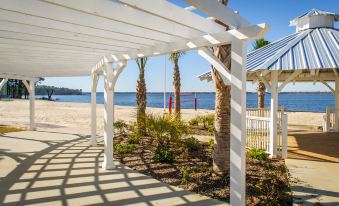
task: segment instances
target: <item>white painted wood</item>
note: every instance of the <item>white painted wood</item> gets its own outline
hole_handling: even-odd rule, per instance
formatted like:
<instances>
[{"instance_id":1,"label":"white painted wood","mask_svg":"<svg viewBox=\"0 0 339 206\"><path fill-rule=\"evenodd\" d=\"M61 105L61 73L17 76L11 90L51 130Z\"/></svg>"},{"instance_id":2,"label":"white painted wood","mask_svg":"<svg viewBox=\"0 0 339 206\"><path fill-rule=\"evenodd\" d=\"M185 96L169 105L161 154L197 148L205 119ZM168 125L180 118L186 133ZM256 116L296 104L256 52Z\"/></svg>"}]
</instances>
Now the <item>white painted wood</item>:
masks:
<instances>
[{"instance_id":1,"label":"white painted wood","mask_svg":"<svg viewBox=\"0 0 339 206\"><path fill-rule=\"evenodd\" d=\"M252 26L246 27L236 30L230 30L218 33L213 34L209 34L202 36L193 38L189 40L182 40L170 43L162 44L158 44L152 47L147 47L138 51L132 50L125 53L130 57L128 59L122 54L114 54L118 60L126 60L139 58L138 54L143 54L145 57L152 56L167 54L179 51L184 51L196 49L203 47L217 46L220 45L229 44L234 36L238 37L242 40L247 40L258 37L263 35L267 32L267 28L268 28L267 24L260 24ZM193 43L196 47L192 47L189 43Z\"/></svg>"},{"instance_id":2,"label":"white painted wood","mask_svg":"<svg viewBox=\"0 0 339 206\"><path fill-rule=\"evenodd\" d=\"M21 80L38 81L38 78L37 78L30 76L21 75L13 74L4 73L0 73L0 77L6 79L14 79Z\"/></svg>"},{"instance_id":3,"label":"white painted wood","mask_svg":"<svg viewBox=\"0 0 339 206\"><path fill-rule=\"evenodd\" d=\"M1 90L6 83L7 83L8 79L9 78L3 78L0 83L0 92ZM0 76L1 78L1 73Z\"/></svg>"},{"instance_id":4,"label":"white painted wood","mask_svg":"<svg viewBox=\"0 0 339 206\"><path fill-rule=\"evenodd\" d=\"M114 118L114 87L117 80L119 76L122 72L126 65L126 61L122 62L118 62L118 67L113 69L113 62L105 62L105 66L103 70L104 80L104 161L101 168L108 170L114 168L113 153L113 144L114 132L113 128Z\"/></svg>"},{"instance_id":5,"label":"white painted wood","mask_svg":"<svg viewBox=\"0 0 339 206\"><path fill-rule=\"evenodd\" d=\"M67 1L59 0L55 1L51 0L50 3L36 0L26 0L23 2L19 0L2 0L0 3L0 7L5 9L31 15L37 15L42 18L55 20L59 22L65 22L69 24L94 28L95 30L111 31L113 35L120 33L126 37L131 36L146 38L158 41L167 42L173 41L181 37L185 38L189 38L191 34L199 35L199 32L184 26L172 23L162 18L150 15L144 12L129 8L117 2L105 0L100 0L80 1L76 0L72 1ZM121 38L123 36L120 35L117 37Z\"/></svg>"},{"instance_id":6,"label":"white painted wood","mask_svg":"<svg viewBox=\"0 0 339 206\"><path fill-rule=\"evenodd\" d=\"M288 118L287 114L283 113L282 112L281 118L282 118L281 122L282 120L282 146L281 150L282 148L281 154L283 159L285 159L287 158L288 146Z\"/></svg>"},{"instance_id":7,"label":"white painted wood","mask_svg":"<svg viewBox=\"0 0 339 206\"><path fill-rule=\"evenodd\" d=\"M30 114L30 130L33 131L36 129L35 120L35 81L33 80L29 81L29 83L28 84L27 80L23 79L22 81L26 88L29 93L29 97L30 101L29 100Z\"/></svg>"},{"instance_id":8,"label":"white painted wood","mask_svg":"<svg viewBox=\"0 0 339 206\"><path fill-rule=\"evenodd\" d=\"M290 74L290 77L285 80L278 88L278 93L280 93L286 85L294 79L297 78L298 75L302 73L302 70L297 70L292 73L294 74Z\"/></svg>"},{"instance_id":9,"label":"white painted wood","mask_svg":"<svg viewBox=\"0 0 339 206\"><path fill-rule=\"evenodd\" d=\"M339 78L338 76L335 82L335 104L334 109L335 107L334 114L334 119L335 125L334 129L337 131L339 131Z\"/></svg>"},{"instance_id":10,"label":"white painted wood","mask_svg":"<svg viewBox=\"0 0 339 206\"><path fill-rule=\"evenodd\" d=\"M221 32L225 30L225 28L219 24L215 22L206 19L187 10L173 4L165 0L155 0L151 1L139 0L119 0L122 2L132 7L135 7L148 12L154 15L157 15L174 22L179 23L205 33L212 33ZM163 11L163 8L166 8L166 12Z\"/></svg>"},{"instance_id":11,"label":"white painted wood","mask_svg":"<svg viewBox=\"0 0 339 206\"><path fill-rule=\"evenodd\" d=\"M246 183L245 177L246 165L245 166L246 156L245 152L246 142L245 132L246 128L246 73L245 68L246 62L247 52L246 42L235 38L232 42L231 63L231 81L231 124L230 129L231 131L230 150L230 204L233 206L244 206L246 197L245 187Z\"/></svg>"},{"instance_id":12,"label":"white painted wood","mask_svg":"<svg viewBox=\"0 0 339 206\"><path fill-rule=\"evenodd\" d=\"M271 100L271 112L270 116L271 120L270 131L270 148L269 152L271 157L276 157L277 153L277 123L278 103L278 72L275 71L274 73L272 70L271 75Z\"/></svg>"},{"instance_id":13,"label":"white painted wood","mask_svg":"<svg viewBox=\"0 0 339 206\"><path fill-rule=\"evenodd\" d=\"M219 20L225 24L230 26L234 28L239 28L247 26L251 25L250 24L250 23L238 14L219 2L215 0L210 1L202 0L183 0L198 9L203 11L210 16L215 18Z\"/></svg>"},{"instance_id":14,"label":"white painted wood","mask_svg":"<svg viewBox=\"0 0 339 206\"><path fill-rule=\"evenodd\" d=\"M92 73L91 80L92 80L91 95L91 138L90 145L95 146L97 145L97 140L96 127L97 129L96 120L96 101L97 85L99 76L95 73Z\"/></svg>"},{"instance_id":15,"label":"white painted wood","mask_svg":"<svg viewBox=\"0 0 339 206\"><path fill-rule=\"evenodd\" d=\"M103 17L109 20L114 20L115 22L111 22L111 24L115 24L117 22L122 22L125 23L125 27L129 27L132 25L140 28L141 29L146 28L144 30L145 36L152 38L157 38L155 33L164 34L185 38L190 38L194 36L201 35L202 33L194 29L185 26L148 13L137 9L133 9L130 7L128 7L121 3L113 1L101 0L89 0L85 1L81 0L40 0L44 2L49 2L58 5L60 5L66 8L71 8L76 10L85 12L92 15L97 18L99 17ZM119 28L122 33L126 28ZM85 15L81 15L82 17L86 18ZM76 13L76 17L80 15ZM37 4L33 6L39 6ZM96 24L94 28L98 26ZM147 35L148 32L151 35Z\"/></svg>"},{"instance_id":16,"label":"white painted wood","mask_svg":"<svg viewBox=\"0 0 339 206\"><path fill-rule=\"evenodd\" d=\"M319 81L324 85L332 92L332 94L336 95L335 94L335 89L331 88L333 87L331 86L326 82L322 80L323 81Z\"/></svg>"},{"instance_id":17,"label":"white painted wood","mask_svg":"<svg viewBox=\"0 0 339 206\"><path fill-rule=\"evenodd\" d=\"M220 73L222 78L225 85L230 85L231 79L231 73L229 69L207 48L201 48L198 50L198 54L208 61L211 65L212 65L217 69L218 73Z\"/></svg>"},{"instance_id":18,"label":"white painted wood","mask_svg":"<svg viewBox=\"0 0 339 206\"><path fill-rule=\"evenodd\" d=\"M323 117L323 132L329 132L331 127L331 109L330 107L326 107L326 112Z\"/></svg>"}]
</instances>

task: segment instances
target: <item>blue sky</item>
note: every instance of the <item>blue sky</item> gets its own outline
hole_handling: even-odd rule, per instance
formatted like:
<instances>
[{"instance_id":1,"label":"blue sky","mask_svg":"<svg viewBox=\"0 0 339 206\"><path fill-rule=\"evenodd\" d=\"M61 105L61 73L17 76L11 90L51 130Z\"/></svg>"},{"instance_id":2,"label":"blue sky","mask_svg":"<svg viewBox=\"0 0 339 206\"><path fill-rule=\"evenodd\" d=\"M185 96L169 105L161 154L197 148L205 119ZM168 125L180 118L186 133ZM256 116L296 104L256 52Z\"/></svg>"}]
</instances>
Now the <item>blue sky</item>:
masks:
<instances>
[{"instance_id":1,"label":"blue sky","mask_svg":"<svg viewBox=\"0 0 339 206\"><path fill-rule=\"evenodd\" d=\"M264 38L270 41L274 41L294 32L295 28L289 26L289 21L294 18L314 8L339 13L339 5L337 0L229 0L229 7L239 12L244 17L252 23L255 24L266 22L270 25L270 30ZM198 80L197 76L209 70L211 66L195 52L191 51L186 53L180 61L180 67L182 91L202 92L209 92L214 91L214 87L213 83L202 82ZM147 64L145 73L147 88L148 92L162 92L164 88L164 68L165 56L151 57ZM129 61L125 70L120 76L116 86L116 91L121 92L131 92L135 91L136 83L138 76L138 70L135 61ZM69 77L65 78L46 78L43 84L78 89L85 91L90 91L91 82L89 77ZM297 83L294 85L290 84L285 87L284 91L328 91L320 82L314 85L312 83ZM173 65L167 61L167 91L173 91L172 81ZM247 87L247 91L255 91L255 86L248 82ZM98 87L99 92L103 91L103 82L101 78ZM175 0L171 0L180 5L185 5L181 1ZM251 49L251 41L248 48ZM336 26L338 29L338 22Z\"/></svg>"}]
</instances>

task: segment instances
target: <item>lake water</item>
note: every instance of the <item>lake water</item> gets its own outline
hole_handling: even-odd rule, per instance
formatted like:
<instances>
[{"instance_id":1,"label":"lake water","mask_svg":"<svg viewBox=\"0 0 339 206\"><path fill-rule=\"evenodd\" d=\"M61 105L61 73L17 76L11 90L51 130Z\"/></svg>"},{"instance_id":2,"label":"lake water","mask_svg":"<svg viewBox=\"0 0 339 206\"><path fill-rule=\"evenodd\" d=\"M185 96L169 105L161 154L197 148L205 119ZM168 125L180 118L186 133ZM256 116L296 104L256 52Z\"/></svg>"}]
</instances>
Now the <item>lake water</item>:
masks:
<instances>
[{"instance_id":1,"label":"lake water","mask_svg":"<svg viewBox=\"0 0 339 206\"><path fill-rule=\"evenodd\" d=\"M321 112L325 112L326 106L331 106L333 109L334 103L334 96L329 93L280 93L279 96L279 105L285 105L286 111L298 111ZM194 109L194 97L196 94L197 100L197 105L198 109L214 109L214 105L215 93L185 93L182 97L182 102L181 104L182 108L187 108ZM90 93L85 93L82 95L53 95L52 98L59 102L75 102L90 103ZM123 93L117 92L115 95L115 105L132 106L136 106L135 93ZM163 108L163 93L147 93L147 105L150 107ZM253 108L257 107L257 95L254 93L247 93L247 108ZM102 104L104 100L103 93L97 93L97 103ZM270 94L267 93L265 96L265 105L267 108L270 104ZM170 94L168 92L167 97L167 105L168 99ZM37 97L43 97L42 95Z\"/></svg>"}]
</instances>

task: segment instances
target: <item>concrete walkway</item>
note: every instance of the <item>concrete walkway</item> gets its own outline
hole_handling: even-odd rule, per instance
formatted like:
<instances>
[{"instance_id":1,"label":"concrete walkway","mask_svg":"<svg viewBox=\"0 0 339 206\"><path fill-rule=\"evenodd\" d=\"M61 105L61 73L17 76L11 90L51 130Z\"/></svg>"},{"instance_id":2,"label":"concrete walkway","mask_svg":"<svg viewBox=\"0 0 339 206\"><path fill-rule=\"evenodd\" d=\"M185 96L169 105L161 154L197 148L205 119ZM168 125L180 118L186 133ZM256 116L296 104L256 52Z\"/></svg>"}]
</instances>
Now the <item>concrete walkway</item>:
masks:
<instances>
[{"instance_id":1,"label":"concrete walkway","mask_svg":"<svg viewBox=\"0 0 339 206\"><path fill-rule=\"evenodd\" d=\"M16 132L14 133L0 134L0 205L97 205L207 205L228 205L222 202L166 184L132 170L116 162L116 169L109 171L102 170L100 166L103 156L103 146L91 147L88 146L88 137L80 134L65 133L63 128L63 132L57 131Z\"/></svg>"},{"instance_id":2,"label":"concrete walkway","mask_svg":"<svg viewBox=\"0 0 339 206\"><path fill-rule=\"evenodd\" d=\"M291 183L295 205L332 205L339 206L339 133L324 133L316 131L312 131L308 128L293 128L293 131L289 131L288 152L288 159L286 160L286 164L290 172L292 179Z\"/></svg>"}]
</instances>

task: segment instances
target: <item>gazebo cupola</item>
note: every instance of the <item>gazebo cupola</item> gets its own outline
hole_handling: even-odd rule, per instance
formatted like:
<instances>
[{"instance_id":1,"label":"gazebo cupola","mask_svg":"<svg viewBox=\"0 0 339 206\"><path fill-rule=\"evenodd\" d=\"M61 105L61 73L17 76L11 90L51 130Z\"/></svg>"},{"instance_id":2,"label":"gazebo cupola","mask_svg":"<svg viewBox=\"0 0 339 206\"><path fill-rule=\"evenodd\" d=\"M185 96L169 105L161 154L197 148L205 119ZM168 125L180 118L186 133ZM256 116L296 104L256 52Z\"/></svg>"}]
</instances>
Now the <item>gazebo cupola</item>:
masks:
<instances>
[{"instance_id":1,"label":"gazebo cupola","mask_svg":"<svg viewBox=\"0 0 339 206\"><path fill-rule=\"evenodd\" d=\"M324 11L317 9L312 9L312 10L290 21L290 25L296 27L296 32L305 31L303 30L318 28L334 28L334 22L339 20L339 15L338 15L334 13Z\"/></svg>"}]
</instances>

